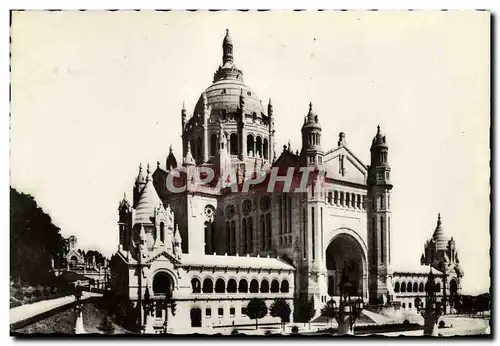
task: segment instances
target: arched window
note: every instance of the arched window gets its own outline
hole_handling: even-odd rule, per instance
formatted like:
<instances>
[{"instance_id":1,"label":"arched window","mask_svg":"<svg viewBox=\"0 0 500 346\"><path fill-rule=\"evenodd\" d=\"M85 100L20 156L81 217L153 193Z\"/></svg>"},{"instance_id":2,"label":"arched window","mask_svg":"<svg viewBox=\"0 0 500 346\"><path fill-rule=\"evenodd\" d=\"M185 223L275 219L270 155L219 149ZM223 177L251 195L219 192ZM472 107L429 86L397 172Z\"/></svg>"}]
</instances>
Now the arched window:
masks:
<instances>
[{"instance_id":1,"label":"arched window","mask_svg":"<svg viewBox=\"0 0 500 346\"><path fill-rule=\"evenodd\" d=\"M226 240L227 252L230 253L231 253L231 244L230 242L231 238L231 234L230 225L229 221L226 221Z\"/></svg>"},{"instance_id":2,"label":"arched window","mask_svg":"<svg viewBox=\"0 0 500 346\"><path fill-rule=\"evenodd\" d=\"M358 194L357 197L357 208L360 209L361 209L361 195Z\"/></svg>"},{"instance_id":3,"label":"arched window","mask_svg":"<svg viewBox=\"0 0 500 346\"><path fill-rule=\"evenodd\" d=\"M263 279L265 280L262 280L260 290L261 293L269 293L269 281L267 279Z\"/></svg>"},{"instance_id":4,"label":"arched window","mask_svg":"<svg viewBox=\"0 0 500 346\"><path fill-rule=\"evenodd\" d=\"M265 250L266 248L266 240L267 242L266 235L266 231L265 227L266 223L265 224L265 219L264 215L262 215L260 221L260 246L261 250Z\"/></svg>"},{"instance_id":5,"label":"arched window","mask_svg":"<svg viewBox=\"0 0 500 346\"><path fill-rule=\"evenodd\" d=\"M227 288L227 292L230 293L236 293L237 291L237 284L235 279L231 279L228 281Z\"/></svg>"},{"instance_id":6,"label":"arched window","mask_svg":"<svg viewBox=\"0 0 500 346\"><path fill-rule=\"evenodd\" d=\"M192 291L192 293L201 293L201 283L199 279L195 278L194 277L191 281Z\"/></svg>"},{"instance_id":7,"label":"arched window","mask_svg":"<svg viewBox=\"0 0 500 346\"><path fill-rule=\"evenodd\" d=\"M288 293L289 291L289 284L287 280L283 280L281 284L281 293Z\"/></svg>"},{"instance_id":8,"label":"arched window","mask_svg":"<svg viewBox=\"0 0 500 346\"><path fill-rule=\"evenodd\" d=\"M230 155L237 155L238 153L238 135L234 133L230 135Z\"/></svg>"},{"instance_id":9,"label":"arched window","mask_svg":"<svg viewBox=\"0 0 500 346\"><path fill-rule=\"evenodd\" d=\"M394 287L394 291L397 293L401 292L400 291L400 286L399 282L396 282Z\"/></svg>"},{"instance_id":10,"label":"arched window","mask_svg":"<svg viewBox=\"0 0 500 346\"><path fill-rule=\"evenodd\" d=\"M262 139L261 137L257 137L256 142L256 157L262 158Z\"/></svg>"},{"instance_id":11,"label":"arched window","mask_svg":"<svg viewBox=\"0 0 500 346\"><path fill-rule=\"evenodd\" d=\"M223 120L227 120L227 111L228 110L224 109L222 111L222 118ZM224 90L224 95L225 93L225 88Z\"/></svg>"},{"instance_id":12,"label":"arched window","mask_svg":"<svg viewBox=\"0 0 500 346\"><path fill-rule=\"evenodd\" d=\"M203 282L203 293L213 293L213 282L211 278L206 278Z\"/></svg>"},{"instance_id":13,"label":"arched window","mask_svg":"<svg viewBox=\"0 0 500 346\"><path fill-rule=\"evenodd\" d=\"M248 283L246 279L241 279L239 283L238 292L241 293L248 293Z\"/></svg>"},{"instance_id":14,"label":"arched window","mask_svg":"<svg viewBox=\"0 0 500 346\"><path fill-rule=\"evenodd\" d=\"M437 282L435 286L436 288L436 292L440 292L440 282Z\"/></svg>"},{"instance_id":15,"label":"arched window","mask_svg":"<svg viewBox=\"0 0 500 346\"><path fill-rule=\"evenodd\" d=\"M217 152L217 136L216 134L212 134L210 137L210 156L216 156Z\"/></svg>"},{"instance_id":16,"label":"arched window","mask_svg":"<svg viewBox=\"0 0 500 346\"><path fill-rule=\"evenodd\" d=\"M210 254L211 249L210 246L210 224L208 221L205 221L204 226L204 241L205 247L204 245L205 253L206 254Z\"/></svg>"},{"instance_id":17,"label":"arched window","mask_svg":"<svg viewBox=\"0 0 500 346\"><path fill-rule=\"evenodd\" d=\"M243 218L242 225L242 239L243 249L243 253L246 253L247 251L247 223L245 218Z\"/></svg>"},{"instance_id":18,"label":"arched window","mask_svg":"<svg viewBox=\"0 0 500 346\"><path fill-rule=\"evenodd\" d=\"M257 280L256 279L252 279L254 280L251 280L250 287L250 293L258 293L259 291L259 285Z\"/></svg>"},{"instance_id":19,"label":"arched window","mask_svg":"<svg viewBox=\"0 0 500 346\"><path fill-rule=\"evenodd\" d=\"M202 149L202 142L201 138L198 137L196 140L196 154L195 158L198 159L202 157L203 150Z\"/></svg>"},{"instance_id":20,"label":"arched window","mask_svg":"<svg viewBox=\"0 0 500 346\"><path fill-rule=\"evenodd\" d=\"M275 279L274 279L271 284L271 293L279 293L279 282Z\"/></svg>"},{"instance_id":21,"label":"arched window","mask_svg":"<svg viewBox=\"0 0 500 346\"><path fill-rule=\"evenodd\" d=\"M265 160L266 158L266 161L269 157L269 149L268 140L265 138L263 142L263 156Z\"/></svg>"},{"instance_id":22,"label":"arched window","mask_svg":"<svg viewBox=\"0 0 500 346\"><path fill-rule=\"evenodd\" d=\"M236 251L236 225L234 220L232 221L231 222L231 228L230 241L231 247L230 245L230 250L231 254L234 254Z\"/></svg>"},{"instance_id":23,"label":"arched window","mask_svg":"<svg viewBox=\"0 0 500 346\"><path fill-rule=\"evenodd\" d=\"M406 293L406 284L404 281L401 285L401 291L402 293Z\"/></svg>"},{"instance_id":24,"label":"arched window","mask_svg":"<svg viewBox=\"0 0 500 346\"><path fill-rule=\"evenodd\" d=\"M251 157L255 155L254 148L254 139L253 135L250 135L250 133L247 137L247 155Z\"/></svg>"},{"instance_id":25,"label":"arched window","mask_svg":"<svg viewBox=\"0 0 500 346\"><path fill-rule=\"evenodd\" d=\"M271 222L271 215L268 213L266 216L266 221L267 227L266 225L267 240L267 244L266 248L268 249L271 248L272 231Z\"/></svg>"},{"instance_id":26,"label":"arched window","mask_svg":"<svg viewBox=\"0 0 500 346\"><path fill-rule=\"evenodd\" d=\"M419 284L418 291L420 292L424 292L424 286L422 282Z\"/></svg>"},{"instance_id":27,"label":"arched window","mask_svg":"<svg viewBox=\"0 0 500 346\"><path fill-rule=\"evenodd\" d=\"M163 222L161 222L160 225L160 241L163 242L164 242L165 236L164 231L165 233L165 226Z\"/></svg>"},{"instance_id":28,"label":"arched window","mask_svg":"<svg viewBox=\"0 0 500 346\"><path fill-rule=\"evenodd\" d=\"M410 281L407 285L407 292L410 292L411 294L412 290L412 285Z\"/></svg>"},{"instance_id":29,"label":"arched window","mask_svg":"<svg viewBox=\"0 0 500 346\"><path fill-rule=\"evenodd\" d=\"M413 292L418 292L418 284L415 282L413 285Z\"/></svg>"},{"instance_id":30,"label":"arched window","mask_svg":"<svg viewBox=\"0 0 500 346\"><path fill-rule=\"evenodd\" d=\"M247 225L248 229L248 252L250 252L250 254L253 250L253 221L251 217L250 218L249 216Z\"/></svg>"},{"instance_id":31,"label":"arched window","mask_svg":"<svg viewBox=\"0 0 500 346\"><path fill-rule=\"evenodd\" d=\"M425 285L425 292L428 292L429 288L429 282L426 282Z\"/></svg>"},{"instance_id":32,"label":"arched window","mask_svg":"<svg viewBox=\"0 0 500 346\"><path fill-rule=\"evenodd\" d=\"M216 252L215 248L216 238L216 233L215 229L216 225L215 221L214 221L210 223L210 237L211 235L210 242L210 253L214 253Z\"/></svg>"},{"instance_id":33,"label":"arched window","mask_svg":"<svg viewBox=\"0 0 500 346\"><path fill-rule=\"evenodd\" d=\"M350 193L346 193L345 198L346 196L346 207L350 207L350 195L351 197Z\"/></svg>"},{"instance_id":34,"label":"arched window","mask_svg":"<svg viewBox=\"0 0 500 346\"><path fill-rule=\"evenodd\" d=\"M217 279L215 286L215 293L225 293L225 283L223 279L219 278L220 279Z\"/></svg>"}]
</instances>

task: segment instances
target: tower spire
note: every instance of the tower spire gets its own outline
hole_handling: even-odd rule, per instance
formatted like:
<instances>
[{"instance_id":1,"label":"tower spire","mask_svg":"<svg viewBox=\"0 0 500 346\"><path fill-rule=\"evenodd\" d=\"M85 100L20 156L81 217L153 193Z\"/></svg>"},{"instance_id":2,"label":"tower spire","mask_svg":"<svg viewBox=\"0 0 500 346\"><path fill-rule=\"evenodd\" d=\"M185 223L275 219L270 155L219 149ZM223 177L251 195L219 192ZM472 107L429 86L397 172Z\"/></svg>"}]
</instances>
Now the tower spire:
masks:
<instances>
[{"instance_id":1,"label":"tower spire","mask_svg":"<svg viewBox=\"0 0 500 346\"><path fill-rule=\"evenodd\" d=\"M229 29L226 29L226 34L223 41L223 65L227 63L228 62L233 62L233 47L232 40L229 33Z\"/></svg>"}]
</instances>

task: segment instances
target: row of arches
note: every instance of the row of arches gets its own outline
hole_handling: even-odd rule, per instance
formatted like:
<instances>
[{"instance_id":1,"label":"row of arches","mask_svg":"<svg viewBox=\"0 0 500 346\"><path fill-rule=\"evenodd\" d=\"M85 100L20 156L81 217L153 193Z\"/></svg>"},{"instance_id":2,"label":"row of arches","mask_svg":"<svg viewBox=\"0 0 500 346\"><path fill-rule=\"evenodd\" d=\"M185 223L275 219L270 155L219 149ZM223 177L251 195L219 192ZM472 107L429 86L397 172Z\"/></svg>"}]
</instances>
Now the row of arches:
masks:
<instances>
[{"instance_id":1,"label":"row of arches","mask_svg":"<svg viewBox=\"0 0 500 346\"><path fill-rule=\"evenodd\" d=\"M269 143L267 138L263 138L259 136L255 136L251 134L249 134L246 139L246 151L247 156L252 157L256 157L263 158L267 160L269 156ZM228 142L229 152L230 155L239 155L239 138L237 133L230 134ZM212 134L210 137L210 156L217 156L217 134ZM195 141L192 140L191 147L197 147L199 139L199 145L201 146L201 141L198 137ZM194 149L192 149L195 158ZM200 148L200 154L201 152L201 147Z\"/></svg>"},{"instance_id":2,"label":"row of arches","mask_svg":"<svg viewBox=\"0 0 500 346\"><path fill-rule=\"evenodd\" d=\"M226 282L221 278L217 279L214 284L213 278L205 278L202 284L199 278L193 278L191 281L192 293L267 293L289 293L289 284L287 279L283 280L280 285L279 280L273 279L270 284L268 279L264 279L259 283L256 279L252 279L249 284L246 279L240 279L238 283L235 279L230 279Z\"/></svg>"},{"instance_id":3,"label":"row of arches","mask_svg":"<svg viewBox=\"0 0 500 346\"><path fill-rule=\"evenodd\" d=\"M427 292L428 290L428 284L426 281L425 285L425 287L423 282L418 283L416 282L411 283L411 282L405 283L407 282L396 282L394 286L394 292L397 293ZM440 284L438 281L435 285L435 292L440 292L441 288Z\"/></svg>"}]
</instances>

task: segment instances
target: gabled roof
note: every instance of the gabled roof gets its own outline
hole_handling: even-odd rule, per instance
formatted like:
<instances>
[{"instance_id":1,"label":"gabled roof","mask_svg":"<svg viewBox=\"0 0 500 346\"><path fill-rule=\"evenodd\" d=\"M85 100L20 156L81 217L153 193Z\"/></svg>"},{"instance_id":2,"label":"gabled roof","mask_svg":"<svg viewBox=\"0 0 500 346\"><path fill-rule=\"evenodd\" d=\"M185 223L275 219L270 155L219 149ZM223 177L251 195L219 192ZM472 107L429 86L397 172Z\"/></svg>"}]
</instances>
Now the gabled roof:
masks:
<instances>
[{"instance_id":1,"label":"gabled roof","mask_svg":"<svg viewBox=\"0 0 500 346\"><path fill-rule=\"evenodd\" d=\"M328 159L329 156L335 156L335 154L343 149L353 158L355 162L361 166L364 170L368 170L368 167L345 145L342 145L330 150L325 153L324 162Z\"/></svg>"}]
</instances>

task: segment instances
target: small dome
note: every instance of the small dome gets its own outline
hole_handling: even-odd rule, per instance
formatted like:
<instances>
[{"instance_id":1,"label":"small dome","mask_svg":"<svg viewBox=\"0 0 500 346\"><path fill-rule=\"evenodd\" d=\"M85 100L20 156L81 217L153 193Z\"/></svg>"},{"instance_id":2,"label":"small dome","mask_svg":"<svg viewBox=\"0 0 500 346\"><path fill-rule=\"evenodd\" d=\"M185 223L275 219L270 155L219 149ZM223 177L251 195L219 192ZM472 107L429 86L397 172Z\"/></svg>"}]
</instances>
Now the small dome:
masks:
<instances>
[{"instance_id":1,"label":"small dome","mask_svg":"<svg viewBox=\"0 0 500 346\"><path fill-rule=\"evenodd\" d=\"M441 221L440 214L438 214L438 219L436 228L433 235L433 240L435 241L437 250L446 250L447 246L447 241L443 230Z\"/></svg>"},{"instance_id":2,"label":"small dome","mask_svg":"<svg viewBox=\"0 0 500 346\"><path fill-rule=\"evenodd\" d=\"M126 194L125 193L122 199L119 204L119 209L120 211L125 210L129 210L130 206L130 202L128 200L126 196Z\"/></svg>"},{"instance_id":3,"label":"small dome","mask_svg":"<svg viewBox=\"0 0 500 346\"><path fill-rule=\"evenodd\" d=\"M243 95L245 102L245 114L251 114L255 113L259 118L265 113L262 104L258 96L246 85L241 80L235 79L222 79L209 86L200 97L194 109L194 115L202 115L204 110L203 99L203 95L206 95L207 103L211 108L211 117L217 119L223 118L225 114L234 114L238 111L240 104L240 97Z\"/></svg>"},{"instance_id":4,"label":"small dome","mask_svg":"<svg viewBox=\"0 0 500 346\"><path fill-rule=\"evenodd\" d=\"M226 29L226 34L223 41L223 45L232 45L232 40L229 33L229 29Z\"/></svg>"},{"instance_id":5,"label":"small dome","mask_svg":"<svg viewBox=\"0 0 500 346\"><path fill-rule=\"evenodd\" d=\"M383 135L382 134L380 130L380 126L377 126L377 133L373 139L372 143L372 147L376 147L375 146L379 147L383 147L387 148L386 137Z\"/></svg>"},{"instance_id":6,"label":"small dome","mask_svg":"<svg viewBox=\"0 0 500 346\"><path fill-rule=\"evenodd\" d=\"M140 193L135 209L136 210L135 219L135 224L152 224L151 218L154 217L154 211L158 206L162 205L162 202L158 195L154 186L152 180L148 180L146 184Z\"/></svg>"}]
</instances>

